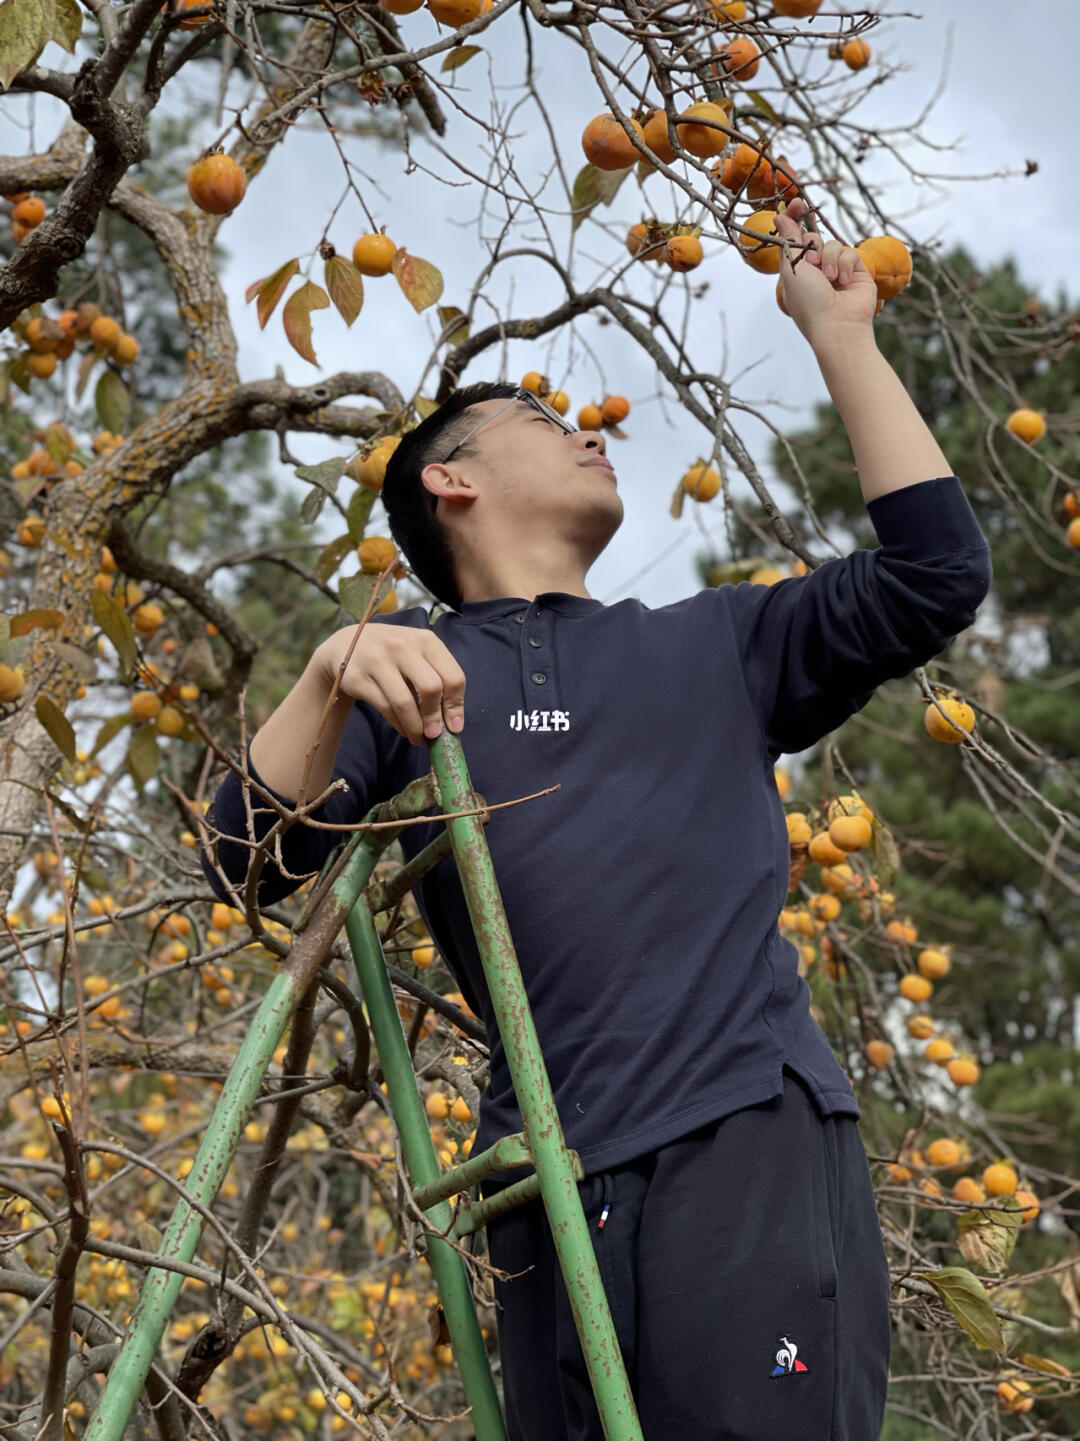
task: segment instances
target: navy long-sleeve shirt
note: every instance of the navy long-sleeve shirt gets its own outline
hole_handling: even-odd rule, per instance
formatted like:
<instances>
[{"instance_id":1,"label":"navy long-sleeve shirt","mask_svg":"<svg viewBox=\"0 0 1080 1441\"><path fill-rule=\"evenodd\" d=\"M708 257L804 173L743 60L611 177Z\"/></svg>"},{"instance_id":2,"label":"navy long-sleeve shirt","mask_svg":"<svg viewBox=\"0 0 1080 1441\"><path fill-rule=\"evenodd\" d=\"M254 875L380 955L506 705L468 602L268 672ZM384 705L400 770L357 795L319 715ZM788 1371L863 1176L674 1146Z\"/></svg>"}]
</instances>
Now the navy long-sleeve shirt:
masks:
<instances>
[{"instance_id":1,"label":"navy long-sleeve shirt","mask_svg":"<svg viewBox=\"0 0 1080 1441\"><path fill-rule=\"evenodd\" d=\"M464 752L474 786L492 804L559 784L556 793L492 814L486 834L568 1145L578 1149L587 1174L619 1164L721 1116L781 1094L785 1062L807 1081L822 1113L861 1114L851 1086L810 1010L795 947L777 930L789 876L789 843L772 767L780 754L805 750L865 705L878 685L930 660L971 623L992 579L989 548L956 477L913 484L867 503L881 548L861 549L769 586L745 583L704 590L658 610L631 599L612 605L560 592L466 603L433 625L466 674ZM465 998L487 1026L492 1060L473 1155L522 1124L456 869L447 859L417 889L419 908ZM427 749L404 740L370 705L357 701L350 712L334 769L350 787L324 804L318 819L352 822L428 768ZM337 837L296 824L283 841L284 864L295 873L318 871ZM240 783L230 771L219 787L210 818L226 835L246 834ZM262 905L296 888L268 861L259 887ZM242 883L249 851L225 842L219 852L229 878ZM427 612L421 606L376 618L374 623L427 627ZM431 840L436 828L416 825L403 832L406 857Z\"/></svg>"}]
</instances>

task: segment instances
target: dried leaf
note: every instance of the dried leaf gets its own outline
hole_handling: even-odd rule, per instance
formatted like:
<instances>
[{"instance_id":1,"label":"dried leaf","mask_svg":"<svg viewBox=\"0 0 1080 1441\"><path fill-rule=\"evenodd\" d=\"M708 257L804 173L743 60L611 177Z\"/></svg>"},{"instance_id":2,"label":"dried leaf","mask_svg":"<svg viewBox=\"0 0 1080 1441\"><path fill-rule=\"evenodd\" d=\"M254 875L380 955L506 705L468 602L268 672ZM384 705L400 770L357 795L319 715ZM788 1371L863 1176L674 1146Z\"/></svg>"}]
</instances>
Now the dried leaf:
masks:
<instances>
[{"instance_id":1,"label":"dried leaf","mask_svg":"<svg viewBox=\"0 0 1080 1441\"><path fill-rule=\"evenodd\" d=\"M957 1220L957 1246L967 1263L997 1275L1003 1275L1007 1269L1022 1221L1022 1208L1014 1197L1008 1197L1003 1207L986 1211L973 1209L962 1214Z\"/></svg>"},{"instance_id":2,"label":"dried leaf","mask_svg":"<svg viewBox=\"0 0 1080 1441\"><path fill-rule=\"evenodd\" d=\"M361 311L364 299L363 276L353 262L339 255L334 255L326 262L324 275L327 290L333 303L349 328Z\"/></svg>"},{"instance_id":3,"label":"dried leaf","mask_svg":"<svg viewBox=\"0 0 1080 1441\"><path fill-rule=\"evenodd\" d=\"M346 534L335 539L325 546L316 563L315 570L316 578L325 583L337 569L346 555L354 548L355 542L350 534Z\"/></svg>"},{"instance_id":4,"label":"dried leaf","mask_svg":"<svg viewBox=\"0 0 1080 1441\"><path fill-rule=\"evenodd\" d=\"M92 349L81 358L77 375L75 390L75 399L81 399L91 374L100 357L96 351Z\"/></svg>"},{"instance_id":5,"label":"dried leaf","mask_svg":"<svg viewBox=\"0 0 1080 1441\"><path fill-rule=\"evenodd\" d=\"M475 45L462 45L453 48L446 55L440 67L440 71L444 73L454 71L461 67L476 54L481 53L482 47Z\"/></svg>"},{"instance_id":6,"label":"dried leaf","mask_svg":"<svg viewBox=\"0 0 1080 1441\"><path fill-rule=\"evenodd\" d=\"M299 270L299 261L295 258L286 262L268 277L253 283L245 293L245 299L248 304L252 298L257 298L257 318L260 329L264 329L267 322L281 298L290 280Z\"/></svg>"},{"instance_id":7,"label":"dried leaf","mask_svg":"<svg viewBox=\"0 0 1080 1441\"><path fill-rule=\"evenodd\" d=\"M39 694L35 702L35 713L39 722L64 756L73 765L76 759L76 748L74 731L65 714L51 697Z\"/></svg>"},{"instance_id":8,"label":"dried leaf","mask_svg":"<svg viewBox=\"0 0 1080 1441\"><path fill-rule=\"evenodd\" d=\"M572 232L577 228L597 204L610 205L623 182L634 167L609 171L601 170L587 162L578 173L574 182L571 198Z\"/></svg>"},{"instance_id":9,"label":"dried leaf","mask_svg":"<svg viewBox=\"0 0 1080 1441\"><path fill-rule=\"evenodd\" d=\"M439 407L438 402L430 398L418 395L414 401L414 408L421 419L425 419L436 411Z\"/></svg>"},{"instance_id":10,"label":"dried leaf","mask_svg":"<svg viewBox=\"0 0 1080 1441\"><path fill-rule=\"evenodd\" d=\"M64 641L53 641L52 646L52 652L55 658L69 665L76 674L88 679L93 679L96 675L96 666L93 658L78 647Z\"/></svg>"},{"instance_id":11,"label":"dried leaf","mask_svg":"<svg viewBox=\"0 0 1080 1441\"><path fill-rule=\"evenodd\" d=\"M313 282L308 281L292 294L284 306L283 323L286 337L297 353L314 365L318 365L311 341L311 310L329 308L330 300L325 290Z\"/></svg>"},{"instance_id":12,"label":"dried leaf","mask_svg":"<svg viewBox=\"0 0 1080 1441\"><path fill-rule=\"evenodd\" d=\"M1000 1353L1004 1350L1004 1341L999 1322L984 1286L973 1273L965 1268L947 1267L931 1273L913 1273L919 1278L929 1283L956 1318L961 1327L969 1334L979 1348L993 1350Z\"/></svg>"},{"instance_id":13,"label":"dried leaf","mask_svg":"<svg viewBox=\"0 0 1080 1441\"><path fill-rule=\"evenodd\" d=\"M116 650L122 667L129 675L134 673L137 657L135 638L131 618L114 597L105 592L95 589L92 594L92 607L95 620Z\"/></svg>"},{"instance_id":14,"label":"dried leaf","mask_svg":"<svg viewBox=\"0 0 1080 1441\"><path fill-rule=\"evenodd\" d=\"M121 713L105 720L100 728L93 746L90 751L88 758L92 759L121 731L134 723L134 717L129 713Z\"/></svg>"},{"instance_id":15,"label":"dried leaf","mask_svg":"<svg viewBox=\"0 0 1080 1441\"><path fill-rule=\"evenodd\" d=\"M83 22L82 12L75 0L55 0L55 11L50 38L70 54L74 53L75 43L81 38Z\"/></svg>"},{"instance_id":16,"label":"dried leaf","mask_svg":"<svg viewBox=\"0 0 1080 1441\"><path fill-rule=\"evenodd\" d=\"M346 518L350 538L357 546L362 539L377 493L360 486L354 492L347 507Z\"/></svg>"},{"instance_id":17,"label":"dried leaf","mask_svg":"<svg viewBox=\"0 0 1080 1441\"><path fill-rule=\"evenodd\" d=\"M37 628L57 628L63 623L64 613L57 609L36 609L18 614L11 618L9 633L12 637L22 636Z\"/></svg>"},{"instance_id":18,"label":"dried leaf","mask_svg":"<svg viewBox=\"0 0 1080 1441\"><path fill-rule=\"evenodd\" d=\"M1049 1358L1039 1356L1032 1353L1020 1353L1016 1359L1021 1363L1049 1374L1071 1379L1073 1375L1069 1368L1060 1363Z\"/></svg>"},{"instance_id":19,"label":"dried leaf","mask_svg":"<svg viewBox=\"0 0 1080 1441\"><path fill-rule=\"evenodd\" d=\"M759 92L749 90L744 92L771 123L781 127L782 122L775 111Z\"/></svg>"},{"instance_id":20,"label":"dried leaf","mask_svg":"<svg viewBox=\"0 0 1080 1441\"><path fill-rule=\"evenodd\" d=\"M5 0L0 6L0 88L8 89L14 77L34 61L50 37L54 9L51 3L46 7L41 0Z\"/></svg>"},{"instance_id":21,"label":"dried leaf","mask_svg":"<svg viewBox=\"0 0 1080 1441\"><path fill-rule=\"evenodd\" d=\"M418 257L410 256L404 248L399 248L392 261L392 270L404 294L418 313L438 301L443 292L444 283L442 274L434 265Z\"/></svg>"},{"instance_id":22,"label":"dried leaf","mask_svg":"<svg viewBox=\"0 0 1080 1441\"><path fill-rule=\"evenodd\" d=\"M883 889L888 889L901 866L900 854L894 838L888 829L875 814L871 823L870 851L873 858L877 880Z\"/></svg>"},{"instance_id":23,"label":"dried leaf","mask_svg":"<svg viewBox=\"0 0 1080 1441\"><path fill-rule=\"evenodd\" d=\"M103 428L115 433L124 433L130 412L131 400L127 386L118 373L110 368L106 368L99 380L95 392L95 408Z\"/></svg>"},{"instance_id":24,"label":"dried leaf","mask_svg":"<svg viewBox=\"0 0 1080 1441\"><path fill-rule=\"evenodd\" d=\"M673 519L677 520L681 518L686 497L686 492L680 479L674 491L669 509L669 513Z\"/></svg>"},{"instance_id":25,"label":"dried leaf","mask_svg":"<svg viewBox=\"0 0 1080 1441\"><path fill-rule=\"evenodd\" d=\"M464 312L457 306L440 306L437 313L443 328L438 342L458 346L469 338L469 325ZM423 412L417 407L419 413L423 416ZM434 401L428 403L435 407Z\"/></svg>"},{"instance_id":26,"label":"dried leaf","mask_svg":"<svg viewBox=\"0 0 1080 1441\"><path fill-rule=\"evenodd\" d=\"M129 769L140 791L143 785L157 774L161 756L153 723L147 722L136 726L132 733L127 759Z\"/></svg>"}]
</instances>

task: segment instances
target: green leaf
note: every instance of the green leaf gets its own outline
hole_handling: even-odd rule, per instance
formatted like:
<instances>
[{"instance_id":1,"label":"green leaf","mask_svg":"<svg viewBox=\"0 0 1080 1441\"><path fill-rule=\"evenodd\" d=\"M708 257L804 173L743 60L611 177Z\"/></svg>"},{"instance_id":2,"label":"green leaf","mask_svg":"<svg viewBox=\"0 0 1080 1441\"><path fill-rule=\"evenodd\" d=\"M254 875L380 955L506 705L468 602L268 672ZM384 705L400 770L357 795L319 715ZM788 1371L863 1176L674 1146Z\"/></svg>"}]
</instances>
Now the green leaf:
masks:
<instances>
[{"instance_id":1,"label":"green leaf","mask_svg":"<svg viewBox=\"0 0 1080 1441\"><path fill-rule=\"evenodd\" d=\"M965 1268L947 1267L932 1273L913 1273L919 1278L929 1283L979 1348L1003 1353L1004 1341L998 1319L994 1313L989 1297L983 1285L973 1273Z\"/></svg>"},{"instance_id":2,"label":"green leaf","mask_svg":"<svg viewBox=\"0 0 1080 1441\"><path fill-rule=\"evenodd\" d=\"M95 407L102 426L113 433L123 433L126 428L129 415L131 402L128 388L118 373L110 368L106 368L99 380L95 390Z\"/></svg>"},{"instance_id":3,"label":"green leaf","mask_svg":"<svg viewBox=\"0 0 1080 1441\"><path fill-rule=\"evenodd\" d=\"M441 272L431 263L423 259L409 255L405 249L399 248L392 261L392 271L401 289L417 314L439 300L443 292L444 282Z\"/></svg>"},{"instance_id":4,"label":"green leaf","mask_svg":"<svg viewBox=\"0 0 1080 1441\"><path fill-rule=\"evenodd\" d=\"M464 312L457 306L440 306L437 311L440 322L443 328L437 343L444 343L456 346L465 342L469 336L469 326ZM417 409L422 418L426 417L417 404ZM435 402L427 402L435 408Z\"/></svg>"},{"instance_id":5,"label":"green leaf","mask_svg":"<svg viewBox=\"0 0 1080 1441\"><path fill-rule=\"evenodd\" d=\"M45 447L49 455L58 466L63 466L67 460L71 457L72 449L70 432L60 425L50 425L46 428L45 437Z\"/></svg>"},{"instance_id":6,"label":"green leaf","mask_svg":"<svg viewBox=\"0 0 1080 1441\"><path fill-rule=\"evenodd\" d=\"M623 182L634 167L610 171L601 170L587 162L578 173L573 186L571 198L572 232L576 230L591 211L598 204L610 205Z\"/></svg>"},{"instance_id":7,"label":"green leaf","mask_svg":"<svg viewBox=\"0 0 1080 1441\"><path fill-rule=\"evenodd\" d=\"M4 0L0 7L0 88L8 90L14 77L34 61L49 39L53 13L52 5L44 6L41 0Z\"/></svg>"},{"instance_id":8,"label":"green leaf","mask_svg":"<svg viewBox=\"0 0 1080 1441\"><path fill-rule=\"evenodd\" d=\"M23 636L36 628L57 628L63 623L64 613L57 609L37 609L20 613L10 619L9 634L13 637Z\"/></svg>"},{"instance_id":9,"label":"green leaf","mask_svg":"<svg viewBox=\"0 0 1080 1441\"><path fill-rule=\"evenodd\" d=\"M326 492L314 487L305 497L300 507L299 518L304 524L313 524L321 514L327 498Z\"/></svg>"},{"instance_id":10,"label":"green leaf","mask_svg":"<svg viewBox=\"0 0 1080 1441\"><path fill-rule=\"evenodd\" d=\"M358 487L352 495L347 509L346 518L350 539L355 545L363 539L366 527L377 493L364 487Z\"/></svg>"},{"instance_id":11,"label":"green leaf","mask_svg":"<svg viewBox=\"0 0 1080 1441\"><path fill-rule=\"evenodd\" d=\"M9 376L11 381L25 393L30 394L31 380L28 363L28 352L21 352L9 365ZM3 12L4 6L0 3L0 16Z\"/></svg>"},{"instance_id":12,"label":"green leaf","mask_svg":"<svg viewBox=\"0 0 1080 1441\"><path fill-rule=\"evenodd\" d=\"M281 266L268 277L253 283L246 292L245 297L246 302L250 303L251 299L257 297L257 318L260 329L264 329L267 322L281 298L290 280L299 270L299 260L293 258Z\"/></svg>"},{"instance_id":13,"label":"green leaf","mask_svg":"<svg viewBox=\"0 0 1080 1441\"><path fill-rule=\"evenodd\" d=\"M95 588L92 594L92 607L95 620L116 650L122 667L130 675L134 673L137 660L137 653L133 625L129 615L113 596Z\"/></svg>"},{"instance_id":14,"label":"green leaf","mask_svg":"<svg viewBox=\"0 0 1080 1441\"><path fill-rule=\"evenodd\" d=\"M297 353L314 365L319 365L312 346L311 311L330 307L330 300L325 290L313 282L308 281L292 294L284 306L283 323L286 337Z\"/></svg>"},{"instance_id":15,"label":"green leaf","mask_svg":"<svg viewBox=\"0 0 1080 1441\"><path fill-rule=\"evenodd\" d=\"M11 489L17 497L24 508L29 508L31 502L34 498L46 485L46 476L27 476L10 482Z\"/></svg>"},{"instance_id":16,"label":"green leaf","mask_svg":"<svg viewBox=\"0 0 1080 1441\"><path fill-rule=\"evenodd\" d=\"M76 0L55 0L55 12L50 36L51 40L58 44L69 53L73 55L76 42L82 37L83 17Z\"/></svg>"},{"instance_id":17,"label":"green leaf","mask_svg":"<svg viewBox=\"0 0 1080 1441\"><path fill-rule=\"evenodd\" d=\"M339 581L338 592L341 606L358 620L362 618L374 593L378 577L360 573L348 577L344 577ZM388 579L387 588L393 582Z\"/></svg>"},{"instance_id":18,"label":"green leaf","mask_svg":"<svg viewBox=\"0 0 1080 1441\"><path fill-rule=\"evenodd\" d=\"M773 124L780 126L782 121L775 111L762 95L755 91L749 90L745 92L757 107Z\"/></svg>"},{"instance_id":19,"label":"green leaf","mask_svg":"<svg viewBox=\"0 0 1080 1441\"><path fill-rule=\"evenodd\" d=\"M901 866L900 854L894 838L889 830L875 814L871 824L870 851L874 861L876 875L881 888L888 889Z\"/></svg>"},{"instance_id":20,"label":"green leaf","mask_svg":"<svg viewBox=\"0 0 1080 1441\"><path fill-rule=\"evenodd\" d=\"M315 569L316 577L321 581L326 582L334 573L346 555L354 548L355 542L350 534L346 534L337 538L326 545L318 558Z\"/></svg>"},{"instance_id":21,"label":"green leaf","mask_svg":"<svg viewBox=\"0 0 1080 1441\"><path fill-rule=\"evenodd\" d=\"M1022 1205L1012 1196L1008 1196L1002 1206L987 1210L970 1210L961 1215L957 1222L958 1249L969 1264L998 1275L1005 1274L1022 1222Z\"/></svg>"},{"instance_id":22,"label":"green leaf","mask_svg":"<svg viewBox=\"0 0 1080 1441\"><path fill-rule=\"evenodd\" d=\"M35 713L40 723L66 759L74 765L76 758L75 736L71 725L64 713L52 698L46 695L39 695L35 702Z\"/></svg>"},{"instance_id":23,"label":"green leaf","mask_svg":"<svg viewBox=\"0 0 1080 1441\"><path fill-rule=\"evenodd\" d=\"M92 760L110 741L126 727L134 724L134 717L129 713L121 713L106 719L100 728L93 746L88 757Z\"/></svg>"},{"instance_id":24,"label":"green leaf","mask_svg":"<svg viewBox=\"0 0 1080 1441\"><path fill-rule=\"evenodd\" d=\"M421 419L425 419L439 409L439 404L435 400L418 394L413 403L414 409Z\"/></svg>"},{"instance_id":25,"label":"green leaf","mask_svg":"<svg viewBox=\"0 0 1080 1441\"><path fill-rule=\"evenodd\" d=\"M312 465L302 465L295 468L297 478L317 485L329 494L334 494L339 480L346 468L346 460L337 457Z\"/></svg>"},{"instance_id":26,"label":"green leaf","mask_svg":"<svg viewBox=\"0 0 1080 1441\"><path fill-rule=\"evenodd\" d=\"M474 56L482 51L482 47L475 45L463 45L452 48L446 55L440 67L442 73L455 71L466 63Z\"/></svg>"},{"instance_id":27,"label":"green leaf","mask_svg":"<svg viewBox=\"0 0 1080 1441\"><path fill-rule=\"evenodd\" d=\"M155 728L152 723L146 722L136 726L132 733L128 754L128 763L130 771L140 788L157 774L160 761L160 755Z\"/></svg>"},{"instance_id":28,"label":"green leaf","mask_svg":"<svg viewBox=\"0 0 1080 1441\"><path fill-rule=\"evenodd\" d=\"M339 255L334 255L326 262L324 275L327 290L333 303L349 328L360 313L364 301L363 276L353 262Z\"/></svg>"}]
</instances>

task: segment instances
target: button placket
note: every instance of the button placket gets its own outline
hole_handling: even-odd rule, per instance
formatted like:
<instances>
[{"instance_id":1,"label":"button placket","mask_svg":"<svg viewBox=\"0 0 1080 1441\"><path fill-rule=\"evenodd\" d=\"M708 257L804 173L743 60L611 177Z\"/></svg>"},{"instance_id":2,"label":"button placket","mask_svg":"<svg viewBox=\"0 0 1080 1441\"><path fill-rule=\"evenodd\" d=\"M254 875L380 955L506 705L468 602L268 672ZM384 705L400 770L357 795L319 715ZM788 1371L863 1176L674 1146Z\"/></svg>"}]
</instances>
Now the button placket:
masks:
<instances>
[{"instance_id":1,"label":"button placket","mask_svg":"<svg viewBox=\"0 0 1080 1441\"><path fill-rule=\"evenodd\" d=\"M555 613L539 605L535 605L526 613L522 613L522 620L527 623L521 650L523 690L526 703L531 710L548 711L562 707L558 696L555 672L554 636Z\"/></svg>"}]
</instances>

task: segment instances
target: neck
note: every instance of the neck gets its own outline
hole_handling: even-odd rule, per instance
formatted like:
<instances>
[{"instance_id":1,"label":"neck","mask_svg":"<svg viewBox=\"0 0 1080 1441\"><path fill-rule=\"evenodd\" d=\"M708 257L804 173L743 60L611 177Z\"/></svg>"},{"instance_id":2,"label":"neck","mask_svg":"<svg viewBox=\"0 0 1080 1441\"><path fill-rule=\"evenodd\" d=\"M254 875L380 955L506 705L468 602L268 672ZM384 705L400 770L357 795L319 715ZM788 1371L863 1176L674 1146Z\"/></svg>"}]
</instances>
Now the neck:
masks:
<instances>
[{"instance_id":1,"label":"neck","mask_svg":"<svg viewBox=\"0 0 1080 1441\"><path fill-rule=\"evenodd\" d=\"M557 592L592 599L585 582L586 569L579 557L544 555L515 555L501 548L493 548L492 553L470 561L469 565L459 565L463 602L475 602L506 597L519 597L530 600L545 592Z\"/></svg>"}]
</instances>

